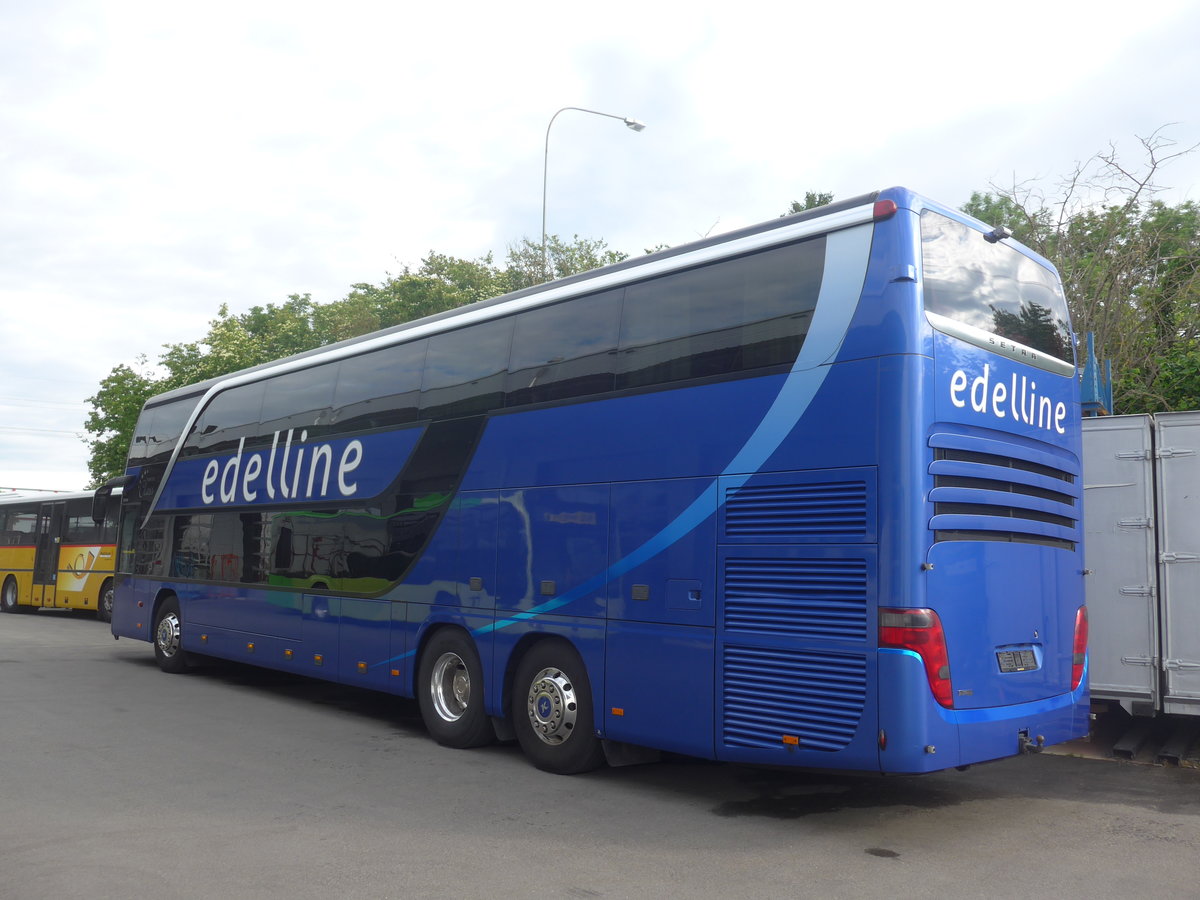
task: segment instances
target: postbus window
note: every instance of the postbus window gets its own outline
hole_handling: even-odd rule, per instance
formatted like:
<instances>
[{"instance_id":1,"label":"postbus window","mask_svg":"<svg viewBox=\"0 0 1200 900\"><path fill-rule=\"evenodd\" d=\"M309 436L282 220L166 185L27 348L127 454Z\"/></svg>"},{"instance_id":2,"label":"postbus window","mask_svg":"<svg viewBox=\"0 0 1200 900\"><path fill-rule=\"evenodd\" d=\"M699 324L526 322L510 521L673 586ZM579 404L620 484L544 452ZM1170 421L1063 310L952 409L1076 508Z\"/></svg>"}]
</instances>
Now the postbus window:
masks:
<instances>
[{"instance_id":1,"label":"postbus window","mask_svg":"<svg viewBox=\"0 0 1200 900\"><path fill-rule=\"evenodd\" d=\"M214 396L197 419L184 445L184 453L203 454L234 450L241 439L245 437L247 446L269 443L259 433L259 425L265 389L265 382L259 381L224 390Z\"/></svg>"},{"instance_id":2,"label":"postbus window","mask_svg":"<svg viewBox=\"0 0 1200 900\"><path fill-rule=\"evenodd\" d=\"M65 543L98 543L101 538L101 528L91 519L91 501L89 497L67 501L67 519L63 539Z\"/></svg>"},{"instance_id":3,"label":"postbus window","mask_svg":"<svg viewBox=\"0 0 1200 900\"><path fill-rule=\"evenodd\" d=\"M3 537L2 543L9 546L32 543L30 536L34 534L36 529L37 517L36 505L24 505L12 506L0 513L0 533Z\"/></svg>"},{"instance_id":4,"label":"postbus window","mask_svg":"<svg viewBox=\"0 0 1200 900\"><path fill-rule=\"evenodd\" d=\"M331 429L340 433L407 424L416 420L419 415L420 385L428 341L420 340L393 346L345 359L339 363L331 421Z\"/></svg>"},{"instance_id":5,"label":"postbus window","mask_svg":"<svg viewBox=\"0 0 1200 900\"><path fill-rule=\"evenodd\" d=\"M800 348L819 294L824 258L824 239L816 239L653 279L627 287L621 329L618 387L636 387L693 378L709 377L792 363Z\"/></svg>"},{"instance_id":6,"label":"postbus window","mask_svg":"<svg viewBox=\"0 0 1200 900\"><path fill-rule=\"evenodd\" d=\"M261 419L260 433L265 439L276 432L282 433L290 429L307 431L310 438L328 433L331 422L335 388L338 376L338 368L336 362L290 372L266 380Z\"/></svg>"},{"instance_id":7,"label":"postbus window","mask_svg":"<svg viewBox=\"0 0 1200 900\"><path fill-rule=\"evenodd\" d=\"M506 387L506 405L514 406L603 393L613 390L623 289L586 296L570 301L532 310L517 316Z\"/></svg>"},{"instance_id":8,"label":"postbus window","mask_svg":"<svg viewBox=\"0 0 1200 900\"><path fill-rule=\"evenodd\" d=\"M513 329L513 317L507 317L480 323L430 338L422 386L421 408L423 417L446 419L483 413L503 407L504 386Z\"/></svg>"}]
</instances>

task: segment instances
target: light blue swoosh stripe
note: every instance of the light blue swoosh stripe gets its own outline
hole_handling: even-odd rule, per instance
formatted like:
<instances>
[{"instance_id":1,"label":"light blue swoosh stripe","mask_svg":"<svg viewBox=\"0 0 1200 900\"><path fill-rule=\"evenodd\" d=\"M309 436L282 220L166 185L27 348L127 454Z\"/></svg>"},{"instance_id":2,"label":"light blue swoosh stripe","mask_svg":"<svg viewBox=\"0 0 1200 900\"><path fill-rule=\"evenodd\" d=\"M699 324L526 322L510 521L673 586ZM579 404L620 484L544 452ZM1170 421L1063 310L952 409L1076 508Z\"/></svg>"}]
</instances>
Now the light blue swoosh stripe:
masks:
<instances>
[{"instance_id":1,"label":"light blue swoosh stripe","mask_svg":"<svg viewBox=\"0 0 1200 900\"><path fill-rule=\"evenodd\" d=\"M722 471L689 506L653 537L611 566L569 591L522 612L516 613L472 631L481 636L557 610L589 595L661 553L700 526L724 504L718 481L724 477L726 487L740 487L770 458L803 415L823 383L847 331L861 293L872 234L872 225L864 225L827 235L824 275L814 316L799 355L772 404L752 434ZM413 656L415 649L387 661L391 662Z\"/></svg>"}]
</instances>

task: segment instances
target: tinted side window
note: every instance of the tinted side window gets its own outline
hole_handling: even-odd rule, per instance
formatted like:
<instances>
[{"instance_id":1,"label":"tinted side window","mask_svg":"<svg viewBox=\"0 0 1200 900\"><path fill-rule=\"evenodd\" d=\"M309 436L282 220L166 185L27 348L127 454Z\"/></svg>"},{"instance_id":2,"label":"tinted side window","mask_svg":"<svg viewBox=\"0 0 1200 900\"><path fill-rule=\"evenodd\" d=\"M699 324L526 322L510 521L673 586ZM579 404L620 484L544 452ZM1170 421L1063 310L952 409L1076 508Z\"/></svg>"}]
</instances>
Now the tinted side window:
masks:
<instances>
[{"instance_id":1,"label":"tinted side window","mask_svg":"<svg viewBox=\"0 0 1200 900\"><path fill-rule=\"evenodd\" d=\"M414 517L428 516L434 513L410 511L396 516L386 516L378 506L362 509L346 509L327 512L276 516L271 524L273 552L269 564L269 577L272 583L293 586L307 586L368 594L380 591L399 578L411 561L414 549L403 544L402 536Z\"/></svg>"},{"instance_id":2,"label":"tinted side window","mask_svg":"<svg viewBox=\"0 0 1200 900\"><path fill-rule=\"evenodd\" d=\"M238 583L262 583L268 580L267 533L269 526L266 513L224 512L175 516L172 530L170 574L175 577Z\"/></svg>"},{"instance_id":3,"label":"tinted side window","mask_svg":"<svg viewBox=\"0 0 1200 900\"><path fill-rule=\"evenodd\" d=\"M101 526L99 540L103 543L115 543L117 539L117 535L120 511L120 506L116 503L110 503L106 511L104 520Z\"/></svg>"},{"instance_id":4,"label":"tinted side window","mask_svg":"<svg viewBox=\"0 0 1200 900\"><path fill-rule=\"evenodd\" d=\"M276 432L285 432L290 429L307 431L310 438L328 433L332 417L335 388L338 376L337 363L299 370L271 378L266 381L259 433L266 439Z\"/></svg>"},{"instance_id":5,"label":"tinted side window","mask_svg":"<svg viewBox=\"0 0 1200 900\"><path fill-rule=\"evenodd\" d=\"M215 395L201 413L184 444L183 454L203 454L235 450L241 438L245 438L247 447L264 443L259 433L259 423L265 389L265 382L259 381L225 390Z\"/></svg>"},{"instance_id":6,"label":"tinted side window","mask_svg":"<svg viewBox=\"0 0 1200 900\"><path fill-rule=\"evenodd\" d=\"M130 448L130 463L135 464L165 462L173 451L181 432L199 397L193 397L144 409L138 421Z\"/></svg>"},{"instance_id":7,"label":"tinted side window","mask_svg":"<svg viewBox=\"0 0 1200 900\"><path fill-rule=\"evenodd\" d=\"M444 419L483 413L503 407L504 389L513 328L513 318L509 317L480 323L430 338L422 388L422 415L429 418Z\"/></svg>"},{"instance_id":8,"label":"tinted side window","mask_svg":"<svg viewBox=\"0 0 1200 900\"><path fill-rule=\"evenodd\" d=\"M410 423L418 418L421 379L428 341L421 340L390 347L342 360L338 365L338 375L333 400L331 429L340 433Z\"/></svg>"},{"instance_id":9,"label":"tinted side window","mask_svg":"<svg viewBox=\"0 0 1200 900\"><path fill-rule=\"evenodd\" d=\"M514 406L602 393L613 390L623 290L618 290L579 298L571 301L532 310L517 316L507 379L507 406Z\"/></svg>"},{"instance_id":10,"label":"tinted side window","mask_svg":"<svg viewBox=\"0 0 1200 900\"><path fill-rule=\"evenodd\" d=\"M623 388L734 373L745 370L792 363L804 341L819 294L824 262L824 238L819 238L656 278L627 288L622 321L617 386Z\"/></svg>"},{"instance_id":11,"label":"tinted side window","mask_svg":"<svg viewBox=\"0 0 1200 900\"><path fill-rule=\"evenodd\" d=\"M136 528L133 544L133 573L139 575L160 575L164 572L163 558L165 546L165 537L168 520L167 516L153 515L144 527ZM133 523L132 515L125 520Z\"/></svg>"},{"instance_id":12,"label":"tinted side window","mask_svg":"<svg viewBox=\"0 0 1200 900\"><path fill-rule=\"evenodd\" d=\"M143 408L136 423L129 450L129 460L131 464L137 464L143 461L149 452L148 444L155 412L154 408Z\"/></svg>"},{"instance_id":13,"label":"tinted side window","mask_svg":"<svg viewBox=\"0 0 1200 900\"><path fill-rule=\"evenodd\" d=\"M193 578L209 578L211 571L211 553L210 548L214 514L200 514L198 515L184 515L175 517L172 531L170 575L174 577Z\"/></svg>"}]
</instances>

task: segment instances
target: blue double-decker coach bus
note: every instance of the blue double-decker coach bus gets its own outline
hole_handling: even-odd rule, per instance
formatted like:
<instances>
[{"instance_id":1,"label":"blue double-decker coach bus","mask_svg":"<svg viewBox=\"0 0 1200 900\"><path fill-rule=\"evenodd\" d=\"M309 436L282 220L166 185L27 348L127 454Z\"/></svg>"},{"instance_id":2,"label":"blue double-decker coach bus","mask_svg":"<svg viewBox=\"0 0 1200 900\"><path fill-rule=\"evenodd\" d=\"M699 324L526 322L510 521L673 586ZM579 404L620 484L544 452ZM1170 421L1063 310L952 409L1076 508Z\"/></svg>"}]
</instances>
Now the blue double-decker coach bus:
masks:
<instances>
[{"instance_id":1,"label":"blue double-decker coach bus","mask_svg":"<svg viewBox=\"0 0 1200 900\"><path fill-rule=\"evenodd\" d=\"M1079 410L1073 335L1059 279L1050 265L1006 234L902 189L888 189L483 302L151 398L137 423L126 474L97 492L97 509L120 502L122 522L112 633L152 642L161 669L179 673L195 655L225 658L417 698L428 730L440 744L463 748L515 737L536 767L566 774L666 751L741 763L912 774L996 759L1087 733L1087 622L1083 588Z\"/></svg>"}]
</instances>

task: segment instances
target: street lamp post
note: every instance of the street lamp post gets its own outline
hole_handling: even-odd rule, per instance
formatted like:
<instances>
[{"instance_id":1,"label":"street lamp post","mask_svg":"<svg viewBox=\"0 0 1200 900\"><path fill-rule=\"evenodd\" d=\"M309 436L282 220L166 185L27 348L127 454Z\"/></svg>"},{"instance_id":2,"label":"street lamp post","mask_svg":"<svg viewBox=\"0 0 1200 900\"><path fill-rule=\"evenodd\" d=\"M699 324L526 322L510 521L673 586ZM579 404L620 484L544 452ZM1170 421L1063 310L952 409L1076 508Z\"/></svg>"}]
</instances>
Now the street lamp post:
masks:
<instances>
[{"instance_id":1,"label":"street lamp post","mask_svg":"<svg viewBox=\"0 0 1200 900\"><path fill-rule=\"evenodd\" d=\"M543 180L542 217L542 246L543 276L548 275L547 241L546 226L546 210L549 138L551 128L558 115L565 111L572 110L620 120L633 131L639 132L646 128L645 124L635 119L579 107L565 107L558 110L551 118L546 130L544 154Z\"/></svg>"}]
</instances>

